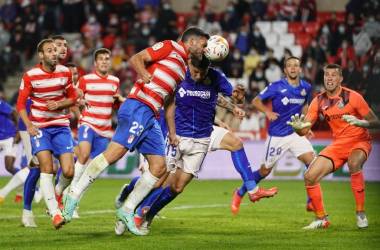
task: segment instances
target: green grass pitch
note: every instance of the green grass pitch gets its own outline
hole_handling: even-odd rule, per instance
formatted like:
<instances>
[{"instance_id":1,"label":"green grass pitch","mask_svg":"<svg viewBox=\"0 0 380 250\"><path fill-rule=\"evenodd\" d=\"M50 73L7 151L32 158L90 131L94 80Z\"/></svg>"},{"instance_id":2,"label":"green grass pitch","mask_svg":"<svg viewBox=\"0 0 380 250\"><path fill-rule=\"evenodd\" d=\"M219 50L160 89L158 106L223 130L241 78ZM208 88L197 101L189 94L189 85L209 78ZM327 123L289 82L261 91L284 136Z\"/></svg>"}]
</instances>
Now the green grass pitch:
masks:
<instances>
[{"instance_id":1,"label":"green grass pitch","mask_svg":"<svg viewBox=\"0 0 380 250\"><path fill-rule=\"evenodd\" d=\"M118 237L114 232L114 199L122 185L130 180L110 179L98 179L84 196L79 207L80 219L74 219L62 229L55 230L49 217L45 213L45 203L33 204L35 218L38 228L25 228L20 226L20 219L22 211L22 204L12 203L15 193L11 193L3 204L0 213L0 249L158 249L301 249L380 249L380 183L366 183L366 213L370 224L369 228L360 230L356 227L355 203L349 182L321 182L326 211L329 215L331 224L329 228L314 230L303 230L302 227L310 224L314 218L313 214L305 211L306 192L302 181L264 181L260 184L263 188L278 187L280 192L272 198L261 200L253 204L245 197L238 214L233 214L229 207L233 190L240 185L241 181L213 181L195 180L188 185L183 193L159 214L167 219L156 219L152 222L150 235L138 237L127 233ZM10 178L0 178L0 186L4 186Z\"/></svg>"}]
</instances>

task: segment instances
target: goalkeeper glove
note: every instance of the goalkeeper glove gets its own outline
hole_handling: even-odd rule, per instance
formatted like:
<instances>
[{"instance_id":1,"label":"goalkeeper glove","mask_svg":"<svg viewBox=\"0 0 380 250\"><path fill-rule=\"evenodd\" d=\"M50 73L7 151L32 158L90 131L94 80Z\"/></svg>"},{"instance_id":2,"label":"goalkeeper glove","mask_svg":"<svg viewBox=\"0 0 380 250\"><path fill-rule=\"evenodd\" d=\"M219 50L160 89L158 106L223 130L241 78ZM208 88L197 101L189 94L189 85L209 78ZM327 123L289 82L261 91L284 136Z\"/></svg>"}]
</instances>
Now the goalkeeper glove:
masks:
<instances>
[{"instance_id":1,"label":"goalkeeper glove","mask_svg":"<svg viewBox=\"0 0 380 250\"><path fill-rule=\"evenodd\" d=\"M291 118L292 122L288 121L287 124L291 126L295 132L298 132L307 127L311 126L311 122L303 123L304 119L305 121L305 117L302 113L301 117L299 117L299 114L295 114L295 116L291 116Z\"/></svg>"},{"instance_id":2,"label":"goalkeeper glove","mask_svg":"<svg viewBox=\"0 0 380 250\"><path fill-rule=\"evenodd\" d=\"M356 116L348 115L343 115L342 120L348 123L353 126L362 127L367 127L369 126L369 122L365 120L361 120L355 117Z\"/></svg>"}]
</instances>

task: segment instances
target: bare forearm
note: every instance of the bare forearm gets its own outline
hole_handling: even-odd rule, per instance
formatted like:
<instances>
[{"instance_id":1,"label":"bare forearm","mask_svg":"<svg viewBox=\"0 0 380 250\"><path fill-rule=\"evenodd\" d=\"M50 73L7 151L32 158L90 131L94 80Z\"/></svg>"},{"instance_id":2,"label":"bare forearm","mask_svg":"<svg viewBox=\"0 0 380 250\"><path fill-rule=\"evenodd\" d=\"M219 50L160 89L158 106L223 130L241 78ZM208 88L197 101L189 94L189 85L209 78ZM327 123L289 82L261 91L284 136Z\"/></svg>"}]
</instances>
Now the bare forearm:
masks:
<instances>
[{"instance_id":1,"label":"bare forearm","mask_svg":"<svg viewBox=\"0 0 380 250\"><path fill-rule=\"evenodd\" d=\"M70 98L67 98L69 99L65 99L64 101L57 102L58 106L58 109L62 109L74 106L75 104L74 100Z\"/></svg>"},{"instance_id":2,"label":"bare forearm","mask_svg":"<svg viewBox=\"0 0 380 250\"><path fill-rule=\"evenodd\" d=\"M232 103L228 101L223 97L219 94L218 97L217 101L217 105L226 109L232 112L233 110L233 109L237 106Z\"/></svg>"},{"instance_id":3,"label":"bare forearm","mask_svg":"<svg viewBox=\"0 0 380 250\"><path fill-rule=\"evenodd\" d=\"M28 115L26 109L22 109L24 110L20 110L19 113L20 116L26 127L30 126L31 125L32 125L31 121L29 120Z\"/></svg>"},{"instance_id":4,"label":"bare forearm","mask_svg":"<svg viewBox=\"0 0 380 250\"><path fill-rule=\"evenodd\" d=\"M80 119L80 115L81 115L78 107L76 106L72 107L71 106L71 110L72 110L74 114L78 121Z\"/></svg>"},{"instance_id":5,"label":"bare forearm","mask_svg":"<svg viewBox=\"0 0 380 250\"><path fill-rule=\"evenodd\" d=\"M366 128L380 128L380 122L378 118L376 117L371 118L373 119L367 120L368 124L368 127Z\"/></svg>"},{"instance_id":6,"label":"bare forearm","mask_svg":"<svg viewBox=\"0 0 380 250\"><path fill-rule=\"evenodd\" d=\"M130 60L131 66L135 69L137 73L141 76L148 74L148 72L145 67L145 63L144 59L139 55L141 54L135 54Z\"/></svg>"}]
</instances>

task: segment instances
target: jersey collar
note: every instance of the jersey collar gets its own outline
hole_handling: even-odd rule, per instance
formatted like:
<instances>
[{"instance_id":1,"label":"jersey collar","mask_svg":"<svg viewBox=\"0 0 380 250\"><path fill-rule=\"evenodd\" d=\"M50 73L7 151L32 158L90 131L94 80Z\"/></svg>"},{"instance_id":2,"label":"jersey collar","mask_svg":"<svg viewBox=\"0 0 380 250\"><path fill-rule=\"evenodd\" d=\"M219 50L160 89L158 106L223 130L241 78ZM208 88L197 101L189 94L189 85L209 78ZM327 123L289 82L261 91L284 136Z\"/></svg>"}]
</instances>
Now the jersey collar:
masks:
<instances>
[{"instance_id":1,"label":"jersey collar","mask_svg":"<svg viewBox=\"0 0 380 250\"><path fill-rule=\"evenodd\" d=\"M107 74L105 77L103 77L97 73L96 69L94 73L99 77L103 79L107 79L109 75L108 71Z\"/></svg>"}]
</instances>

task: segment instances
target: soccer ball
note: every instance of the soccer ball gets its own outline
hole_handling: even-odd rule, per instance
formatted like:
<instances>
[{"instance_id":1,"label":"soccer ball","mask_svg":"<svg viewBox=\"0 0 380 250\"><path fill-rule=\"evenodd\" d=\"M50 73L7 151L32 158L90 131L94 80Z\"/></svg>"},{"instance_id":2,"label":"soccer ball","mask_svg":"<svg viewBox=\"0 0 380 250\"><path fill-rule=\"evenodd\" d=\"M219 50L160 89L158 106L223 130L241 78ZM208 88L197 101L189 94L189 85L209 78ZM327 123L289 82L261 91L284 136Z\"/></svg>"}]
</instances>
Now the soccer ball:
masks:
<instances>
[{"instance_id":1,"label":"soccer ball","mask_svg":"<svg viewBox=\"0 0 380 250\"><path fill-rule=\"evenodd\" d=\"M228 55L229 51L229 45L226 39L218 35L214 35L213 37L212 35L208 41L208 44L206 49L205 56L209 59L213 61L220 61L222 60Z\"/></svg>"}]
</instances>

